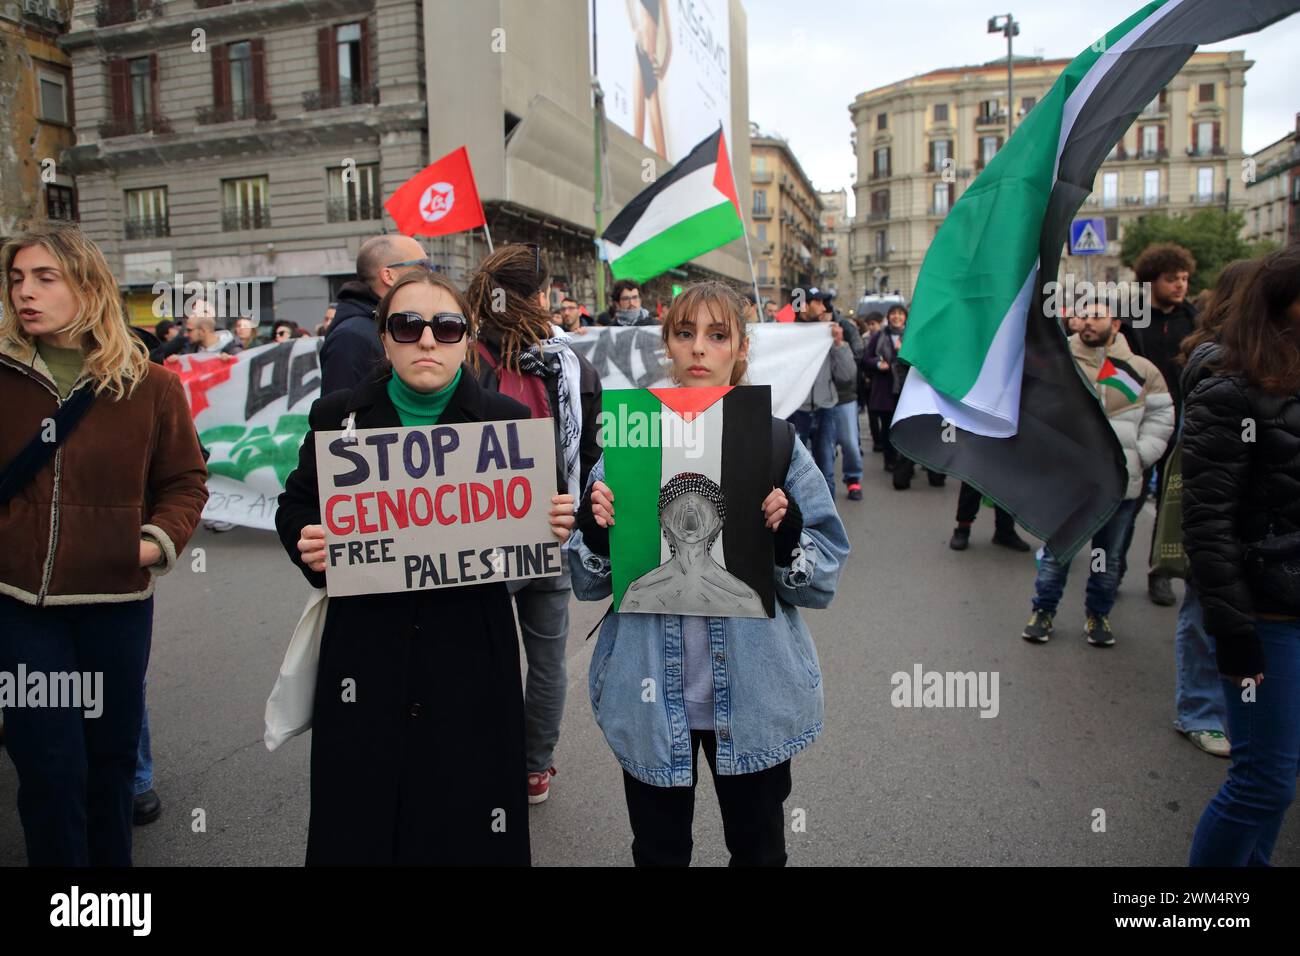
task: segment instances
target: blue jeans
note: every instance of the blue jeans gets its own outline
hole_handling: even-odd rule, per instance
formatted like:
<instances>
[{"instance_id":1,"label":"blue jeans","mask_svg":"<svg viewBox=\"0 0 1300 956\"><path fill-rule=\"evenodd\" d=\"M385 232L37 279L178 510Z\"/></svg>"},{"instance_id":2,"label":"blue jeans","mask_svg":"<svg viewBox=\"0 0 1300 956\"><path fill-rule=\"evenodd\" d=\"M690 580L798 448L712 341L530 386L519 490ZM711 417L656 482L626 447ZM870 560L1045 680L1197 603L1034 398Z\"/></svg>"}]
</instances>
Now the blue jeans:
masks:
<instances>
[{"instance_id":1,"label":"blue jeans","mask_svg":"<svg viewBox=\"0 0 1300 956\"><path fill-rule=\"evenodd\" d=\"M133 788L134 795L139 796L153 788L153 766L147 705L143 703L145 692L142 687L142 719Z\"/></svg>"},{"instance_id":2,"label":"blue jeans","mask_svg":"<svg viewBox=\"0 0 1300 956\"><path fill-rule=\"evenodd\" d=\"M1137 512L1137 500L1123 501L1108 522L1095 532L1091 542L1091 552L1086 553L1090 569L1094 566L1094 560L1101 559L1102 569L1090 571L1086 589L1085 609L1088 614L1108 615L1114 606L1117 591L1119 571L1123 557L1121 549ZM1043 549L1035 585L1034 609L1055 613L1062 597L1068 580L1069 566L1058 561L1048 550ZM1094 558L1094 554L1099 548L1102 554Z\"/></svg>"},{"instance_id":3,"label":"blue jeans","mask_svg":"<svg viewBox=\"0 0 1300 956\"><path fill-rule=\"evenodd\" d=\"M1194 586L1189 581L1185 585L1185 597L1178 616L1175 639L1176 681L1175 701L1176 709L1175 727L1182 732L1207 731L1224 732L1226 721L1224 696L1216 664L1214 641L1205 631L1201 604Z\"/></svg>"},{"instance_id":4,"label":"blue jeans","mask_svg":"<svg viewBox=\"0 0 1300 956\"><path fill-rule=\"evenodd\" d=\"M558 577L535 579L514 594L527 665L525 688L525 752L527 773L542 772L551 767L559 735L567 688L566 667L566 652L569 623L568 606L572 593L570 576L566 573Z\"/></svg>"},{"instance_id":5,"label":"blue jeans","mask_svg":"<svg viewBox=\"0 0 1300 956\"><path fill-rule=\"evenodd\" d=\"M34 607L0 595L0 671L14 673L21 662L29 672L101 674L98 717L85 717L85 707L15 707L6 709L6 745L18 775L18 809L25 837L29 866L130 866L131 859L133 780L142 720L142 689L150 651L153 599L110 604Z\"/></svg>"},{"instance_id":6,"label":"blue jeans","mask_svg":"<svg viewBox=\"0 0 1300 956\"><path fill-rule=\"evenodd\" d=\"M1227 780L1208 804L1194 832L1189 862L1193 866L1267 866L1286 812L1294 798L1300 759L1300 621L1272 621L1256 619L1256 633L1266 660L1263 682L1256 688L1254 702L1242 701L1244 691L1231 680L1222 679L1232 750Z\"/></svg>"},{"instance_id":7,"label":"blue jeans","mask_svg":"<svg viewBox=\"0 0 1300 956\"><path fill-rule=\"evenodd\" d=\"M815 463L825 478L833 499L835 491L834 471L835 467L835 449L838 435L837 418L837 407L816 410L813 414L812 452Z\"/></svg>"},{"instance_id":8,"label":"blue jeans","mask_svg":"<svg viewBox=\"0 0 1300 956\"><path fill-rule=\"evenodd\" d=\"M863 469L860 432L859 409L856 399L837 405L833 411L836 425L836 442L840 448L842 457L841 462L842 477L846 485L860 483ZM832 490L833 488L833 458L832 460Z\"/></svg>"}]
</instances>

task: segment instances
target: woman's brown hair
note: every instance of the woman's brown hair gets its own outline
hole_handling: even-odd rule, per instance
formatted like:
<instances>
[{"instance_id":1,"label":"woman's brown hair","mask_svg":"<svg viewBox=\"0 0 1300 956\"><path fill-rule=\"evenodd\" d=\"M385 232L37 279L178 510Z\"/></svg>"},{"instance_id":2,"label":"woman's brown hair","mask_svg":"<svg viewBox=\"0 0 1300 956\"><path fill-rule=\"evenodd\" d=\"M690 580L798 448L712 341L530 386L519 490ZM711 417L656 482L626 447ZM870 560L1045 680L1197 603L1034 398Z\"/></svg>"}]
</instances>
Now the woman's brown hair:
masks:
<instances>
[{"instance_id":1,"label":"woman's brown hair","mask_svg":"<svg viewBox=\"0 0 1300 956\"><path fill-rule=\"evenodd\" d=\"M1218 340L1224 323L1228 317L1230 304L1233 296L1258 266L1257 260L1234 260L1222 268L1205 307L1198 316L1193 332L1183 339L1176 361L1184 365L1193 351L1203 343Z\"/></svg>"},{"instance_id":2,"label":"woman's brown hair","mask_svg":"<svg viewBox=\"0 0 1300 956\"><path fill-rule=\"evenodd\" d=\"M100 249L77 226L59 223L34 227L9 241L0 253L0 288L3 292L0 308L0 338L17 351L24 353L35 352L35 340L22 327L13 307L9 275L18 252L39 244L58 262L64 279L81 306L68 331L79 335L84 357L84 371L93 379L96 395L106 393L116 399L129 397L146 375L150 364L146 347L130 329L123 308L117 284Z\"/></svg>"},{"instance_id":3,"label":"woman's brown hair","mask_svg":"<svg viewBox=\"0 0 1300 956\"><path fill-rule=\"evenodd\" d=\"M380 337L386 335L386 326L391 307L391 303L398 290L406 286L418 284L428 285L446 292L455 302L457 309L466 317L468 345L466 357L471 367L477 369L478 359L477 350L472 346L477 334L477 322L465 296L457 286L446 276L423 269L415 269L407 272L400 276L384 296L375 312L375 320Z\"/></svg>"},{"instance_id":4,"label":"woman's brown hair","mask_svg":"<svg viewBox=\"0 0 1300 956\"><path fill-rule=\"evenodd\" d=\"M689 286L672 301L662 325L662 338L666 349L672 335L682 328L694 329L698 310L705 309L713 321L735 331L738 337L737 349L747 341L746 327L742 317L744 303L739 293L731 286L721 281L709 280ZM747 371L748 361L746 352L745 356L738 355L733 367L730 385L742 384Z\"/></svg>"},{"instance_id":5,"label":"woman's brown hair","mask_svg":"<svg viewBox=\"0 0 1300 956\"><path fill-rule=\"evenodd\" d=\"M1228 315L1219 338L1225 352L1218 368L1224 371L1243 375L1253 384L1266 391L1284 394L1300 391L1300 334L1287 312L1300 298L1300 243L1262 257L1247 282L1240 283L1228 306Z\"/></svg>"},{"instance_id":6,"label":"woman's brown hair","mask_svg":"<svg viewBox=\"0 0 1300 956\"><path fill-rule=\"evenodd\" d=\"M466 297L485 338L500 350L501 360L506 368L517 371L519 354L553 336L552 318L548 307L538 303L537 294L550 286L550 273L541 251L536 245L515 243L504 246L484 258L469 282Z\"/></svg>"}]
</instances>

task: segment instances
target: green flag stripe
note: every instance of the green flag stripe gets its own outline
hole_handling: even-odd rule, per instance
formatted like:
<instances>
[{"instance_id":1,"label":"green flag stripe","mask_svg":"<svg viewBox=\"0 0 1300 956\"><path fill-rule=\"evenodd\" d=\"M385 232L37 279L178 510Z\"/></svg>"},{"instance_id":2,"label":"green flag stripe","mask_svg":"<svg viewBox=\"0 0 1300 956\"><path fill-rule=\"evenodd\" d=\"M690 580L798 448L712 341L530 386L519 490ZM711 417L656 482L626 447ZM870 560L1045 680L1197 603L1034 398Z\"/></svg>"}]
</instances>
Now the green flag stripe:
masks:
<instances>
[{"instance_id":1,"label":"green flag stripe","mask_svg":"<svg viewBox=\"0 0 1300 956\"><path fill-rule=\"evenodd\" d=\"M628 429L628 434L622 436L612 427L604 432L608 440L604 447L605 481L615 496L615 523L611 530L610 543L613 566L612 582L614 607L618 608L629 583L660 564L660 536L657 505L661 481L661 459L659 417L662 406L655 394L643 389L621 389L603 392L602 409L615 422L641 422L644 428Z\"/></svg>"},{"instance_id":2,"label":"green flag stripe","mask_svg":"<svg viewBox=\"0 0 1300 956\"><path fill-rule=\"evenodd\" d=\"M716 248L743 235L743 226L731 201L724 201L719 204L687 218L631 249L609 264L614 277L644 281Z\"/></svg>"}]
</instances>

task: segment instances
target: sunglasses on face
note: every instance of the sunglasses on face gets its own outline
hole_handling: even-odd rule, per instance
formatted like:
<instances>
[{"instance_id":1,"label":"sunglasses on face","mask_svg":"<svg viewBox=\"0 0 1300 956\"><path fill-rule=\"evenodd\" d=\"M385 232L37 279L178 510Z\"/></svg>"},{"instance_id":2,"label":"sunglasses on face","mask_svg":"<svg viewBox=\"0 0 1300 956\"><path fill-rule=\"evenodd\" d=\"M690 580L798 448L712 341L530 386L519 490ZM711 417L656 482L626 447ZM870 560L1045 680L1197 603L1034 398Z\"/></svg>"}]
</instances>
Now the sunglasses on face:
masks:
<instances>
[{"instance_id":1,"label":"sunglasses on face","mask_svg":"<svg viewBox=\"0 0 1300 956\"><path fill-rule=\"evenodd\" d=\"M426 327L430 329L436 342L443 344L457 344L468 334L468 323L464 315L459 313L445 312L435 313L430 320L416 312L404 311L390 313L386 320L386 331L394 342L402 344L411 344L419 342Z\"/></svg>"},{"instance_id":2,"label":"sunglasses on face","mask_svg":"<svg viewBox=\"0 0 1300 956\"><path fill-rule=\"evenodd\" d=\"M439 267L429 258L419 258L386 265L386 268L392 269L415 266L419 266L423 267L429 271L435 273L439 271Z\"/></svg>"}]
</instances>

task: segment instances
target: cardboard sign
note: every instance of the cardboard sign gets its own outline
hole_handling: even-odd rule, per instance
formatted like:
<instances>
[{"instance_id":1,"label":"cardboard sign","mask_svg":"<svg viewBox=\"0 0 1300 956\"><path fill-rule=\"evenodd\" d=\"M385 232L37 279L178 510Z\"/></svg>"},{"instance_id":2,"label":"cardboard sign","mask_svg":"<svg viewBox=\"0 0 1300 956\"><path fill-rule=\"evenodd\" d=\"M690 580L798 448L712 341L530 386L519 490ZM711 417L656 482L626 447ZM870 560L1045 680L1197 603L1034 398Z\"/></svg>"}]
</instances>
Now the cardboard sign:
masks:
<instances>
[{"instance_id":1,"label":"cardboard sign","mask_svg":"<svg viewBox=\"0 0 1300 956\"><path fill-rule=\"evenodd\" d=\"M560 575L564 559L549 524L550 497L556 493L554 426L549 419L316 432L316 448L321 514L326 531L327 592L332 596L409 591Z\"/></svg>"},{"instance_id":2,"label":"cardboard sign","mask_svg":"<svg viewBox=\"0 0 1300 956\"><path fill-rule=\"evenodd\" d=\"M601 435L607 483L616 496L616 520L610 533L614 605L620 613L664 613L721 617L773 617L775 610L773 534L765 528L762 503L773 488L771 390L766 386L604 390Z\"/></svg>"}]
</instances>

